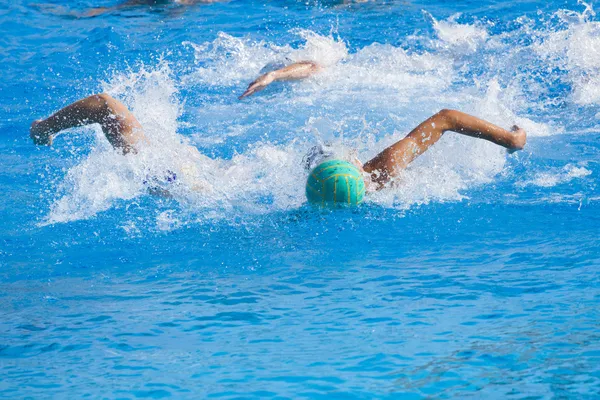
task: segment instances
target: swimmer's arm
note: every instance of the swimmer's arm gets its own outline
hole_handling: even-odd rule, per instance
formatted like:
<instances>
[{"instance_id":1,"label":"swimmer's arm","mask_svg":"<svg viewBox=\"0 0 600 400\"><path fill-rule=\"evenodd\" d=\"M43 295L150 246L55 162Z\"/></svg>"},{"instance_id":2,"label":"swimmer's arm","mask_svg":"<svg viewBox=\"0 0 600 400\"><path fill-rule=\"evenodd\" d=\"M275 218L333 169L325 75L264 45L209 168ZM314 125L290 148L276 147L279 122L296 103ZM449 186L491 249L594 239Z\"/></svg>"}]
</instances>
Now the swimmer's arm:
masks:
<instances>
[{"instance_id":1,"label":"swimmer's arm","mask_svg":"<svg viewBox=\"0 0 600 400\"><path fill-rule=\"evenodd\" d=\"M101 15L107 13L123 9L134 7L140 5L151 5L152 3L147 1L139 0L129 0L115 6L111 7L100 7L92 8L82 15L85 17L93 17Z\"/></svg>"},{"instance_id":2,"label":"swimmer's arm","mask_svg":"<svg viewBox=\"0 0 600 400\"><path fill-rule=\"evenodd\" d=\"M439 112L420 124L404 138L386 149L364 165L364 170L371 174L371 178L381 188L420 155L430 148L433 144L437 142L446 131L452 131L469 136L487 140L513 151L520 150L526 145L526 134L524 130L515 126L509 131L476 117L454 110L444 110Z\"/></svg>"},{"instance_id":3,"label":"swimmer's arm","mask_svg":"<svg viewBox=\"0 0 600 400\"><path fill-rule=\"evenodd\" d=\"M280 69L262 75L250 84L247 89L239 98L240 99L251 95L263 89L274 81L298 80L307 78L322 70L322 68L317 63L310 61L300 61Z\"/></svg>"},{"instance_id":4,"label":"swimmer's arm","mask_svg":"<svg viewBox=\"0 0 600 400\"><path fill-rule=\"evenodd\" d=\"M55 134L66 129L97 123L101 126L104 134L113 147L126 153L135 149L136 144L146 140L141 126L133 114L120 102L109 95L102 93L79 100L61 109L46 119L33 121L30 130L30 137L36 145L51 145Z\"/></svg>"},{"instance_id":5,"label":"swimmer's arm","mask_svg":"<svg viewBox=\"0 0 600 400\"><path fill-rule=\"evenodd\" d=\"M95 17L112 11L116 9L115 7L96 7L98 8L93 8L89 10L82 14L82 17Z\"/></svg>"},{"instance_id":6,"label":"swimmer's arm","mask_svg":"<svg viewBox=\"0 0 600 400\"><path fill-rule=\"evenodd\" d=\"M91 9L82 16L87 17L92 17L104 14L110 12L118 10L137 6L142 5L151 5L156 4L152 1L146 0L129 0L116 6L110 7L99 7ZM182 5L209 4L219 2L225 0L175 0L174 3Z\"/></svg>"}]
</instances>

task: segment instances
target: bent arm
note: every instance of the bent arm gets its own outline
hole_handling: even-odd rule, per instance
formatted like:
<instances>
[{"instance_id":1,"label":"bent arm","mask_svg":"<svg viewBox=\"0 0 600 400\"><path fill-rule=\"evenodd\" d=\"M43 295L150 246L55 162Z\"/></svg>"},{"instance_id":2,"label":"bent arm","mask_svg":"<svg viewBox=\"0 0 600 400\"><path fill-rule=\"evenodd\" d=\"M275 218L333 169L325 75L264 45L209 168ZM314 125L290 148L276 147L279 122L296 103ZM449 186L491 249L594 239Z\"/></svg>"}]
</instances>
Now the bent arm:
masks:
<instances>
[{"instance_id":1,"label":"bent arm","mask_svg":"<svg viewBox=\"0 0 600 400\"><path fill-rule=\"evenodd\" d=\"M384 150L364 165L364 170L371 174L371 179L381 187L398 174L398 172L407 167L411 162L437 142L446 131L452 131L469 136L487 140L511 150L519 150L523 148L526 142L526 132L515 126L510 132L486 121L459 111L446 109L439 112L420 124L403 139Z\"/></svg>"},{"instance_id":2,"label":"bent arm","mask_svg":"<svg viewBox=\"0 0 600 400\"><path fill-rule=\"evenodd\" d=\"M263 89L270 84L276 81L298 80L308 78L321 70L321 67L317 63L310 61L300 61L280 69L262 75L250 84L247 89L239 98L240 99L247 97Z\"/></svg>"},{"instance_id":3,"label":"bent arm","mask_svg":"<svg viewBox=\"0 0 600 400\"><path fill-rule=\"evenodd\" d=\"M30 136L34 143L40 145L51 145L55 134L66 129L96 123L100 124L104 134L113 147L121 150L125 153L135 149L135 145L140 141L145 139L142 127L133 114L120 102L107 94L102 93L79 100L61 109L46 119L34 121L30 129Z\"/></svg>"}]
</instances>

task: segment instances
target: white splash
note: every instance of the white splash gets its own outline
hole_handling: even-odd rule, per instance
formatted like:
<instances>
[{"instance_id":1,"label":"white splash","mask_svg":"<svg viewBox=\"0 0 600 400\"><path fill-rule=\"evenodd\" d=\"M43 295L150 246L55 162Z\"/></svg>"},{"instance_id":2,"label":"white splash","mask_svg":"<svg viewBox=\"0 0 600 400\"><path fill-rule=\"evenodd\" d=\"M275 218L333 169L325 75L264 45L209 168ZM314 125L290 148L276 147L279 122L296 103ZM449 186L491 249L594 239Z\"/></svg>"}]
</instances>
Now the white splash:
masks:
<instances>
[{"instance_id":1,"label":"white splash","mask_svg":"<svg viewBox=\"0 0 600 400\"><path fill-rule=\"evenodd\" d=\"M443 21L437 21L430 13L424 12L431 19L438 38L442 45L450 48L455 51L466 53L475 52L479 47L483 46L488 39L489 35L486 29L479 25L461 24L457 22L461 15L460 13L452 16L447 20Z\"/></svg>"},{"instance_id":2,"label":"white splash","mask_svg":"<svg viewBox=\"0 0 600 400\"><path fill-rule=\"evenodd\" d=\"M532 179L516 183L516 185L520 187L533 186L548 188L569 182L575 179L578 179L586 177L592 174L593 172L583 166L577 166L572 164L568 164L560 169L554 168L548 171L536 173Z\"/></svg>"},{"instance_id":3,"label":"white splash","mask_svg":"<svg viewBox=\"0 0 600 400\"><path fill-rule=\"evenodd\" d=\"M573 86L572 94L573 100L576 104L585 105L596 104L600 103L600 23L591 20L596 15L590 4L582 3L585 7L584 11L580 13L567 10L557 13L557 16L567 27L559 30L550 30L546 33L541 34L540 40L531 47L546 62L549 68L556 67L567 71L569 83Z\"/></svg>"},{"instance_id":4,"label":"white splash","mask_svg":"<svg viewBox=\"0 0 600 400\"><path fill-rule=\"evenodd\" d=\"M292 31L306 42L302 47L295 49L287 45L280 46L262 41L254 41L249 38L237 38L221 31L213 42L198 44L184 41L183 45L191 47L194 51L196 68L194 72L183 77L182 81L188 85L200 84L211 86L225 86L233 84L238 84L243 81L248 83L260 74L264 67L270 64L274 65L285 64L300 61L314 61L325 67L333 66L348 55L347 47L343 41L334 39L333 36L322 36L308 30L296 29Z\"/></svg>"},{"instance_id":5,"label":"white splash","mask_svg":"<svg viewBox=\"0 0 600 400\"><path fill-rule=\"evenodd\" d=\"M527 85L531 78L517 70L531 67L533 56L538 64L545 60L560 60L574 83L573 97L578 103L585 97L578 79L599 77L600 58L584 54L584 41L595 55L598 29L594 22L577 21L561 32L537 32L539 39L529 46L514 45L510 35L521 35L523 31L493 36L480 24L459 24L456 16L444 21L431 20L436 36L421 38L430 45L416 51L406 46L373 43L350 54L343 39L304 30L293 31L305 41L299 48L220 33L212 42L198 44L187 42L182 45L194 52L195 64L180 66L164 62L115 75L103 89L126 103L140 120L151 143L136 155L123 156L113 151L98 130L93 151L68 172L59 189L60 195L52 205L47 222L62 222L91 217L121 201L128 202L147 193L146 181L176 174L176 182L166 185L178 207L156 216L156 227L161 230L177 229L185 219L179 214L187 212L202 220L230 220L238 216L264 214L298 208L304 203L304 173L301 161L306 150L319 139L355 148L363 162L403 137L413 127L442 108L453 108L474 114L506 128L516 124L527 130L530 137L562 133L562 126L527 118L527 109L540 106L537 98L549 90L543 83ZM369 201L400 209L435 201L456 201L468 197L471 188L492 182L506 167L506 150L487 142L450 133L402 174L395 186L370 196ZM272 87L247 101L239 102L235 96L270 63L298 61L309 59L326 66L324 72L309 80ZM585 167L576 166L549 176L540 175L520 184L546 187L591 173ZM211 159L193 148L193 144L209 149L220 145L234 154L223 159ZM203 95L199 108L186 107L180 98L182 90ZM191 126L182 136L180 118L184 111ZM468 74L472 58L477 57L478 73ZM586 94L593 101L592 88Z\"/></svg>"}]
</instances>

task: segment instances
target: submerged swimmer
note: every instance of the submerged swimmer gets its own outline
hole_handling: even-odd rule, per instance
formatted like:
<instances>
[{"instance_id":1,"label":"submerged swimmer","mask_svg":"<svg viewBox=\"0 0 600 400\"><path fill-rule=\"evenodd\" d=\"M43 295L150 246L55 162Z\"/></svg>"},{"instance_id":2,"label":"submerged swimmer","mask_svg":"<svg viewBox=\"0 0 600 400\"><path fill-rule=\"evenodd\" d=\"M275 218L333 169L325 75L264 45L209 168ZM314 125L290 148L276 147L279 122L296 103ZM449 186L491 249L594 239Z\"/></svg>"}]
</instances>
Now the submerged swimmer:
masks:
<instances>
[{"instance_id":1,"label":"submerged swimmer","mask_svg":"<svg viewBox=\"0 0 600 400\"><path fill-rule=\"evenodd\" d=\"M185 6L186 5L205 4L216 3L214 2L225 1L223 0L128 0L118 5L111 7L100 7L94 8L85 13L84 16L91 17L97 16L105 13L138 6L147 5L167 5L172 4Z\"/></svg>"},{"instance_id":2,"label":"submerged swimmer","mask_svg":"<svg viewBox=\"0 0 600 400\"><path fill-rule=\"evenodd\" d=\"M509 131L481 119L458 111L444 109L427 119L411 131L407 136L385 149L372 159L364 164L354 157L346 162L345 171L350 171L356 179L367 192L379 190L385 187L416 158L427 150L441 138L444 133L450 131L477 138L486 140L506 148L511 151L522 150L526 143L526 131L515 126ZM117 100L106 94L98 94L77 101L63 108L47 118L33 122L30 129L30 137L36 145L51 145L56 134L62 130L92 124L99 124L104 134L113 147L124 154L137 152L140 146L147 141L141 125L127 107ZM329 186L322 184L315 196L306 195L311 202L332 203L340 202L337 184ZM315 171L326 163L334 161L336 157L324 151L317 151L307 157L307 167ZM168 182L176 179L175 174L168 172ZM357 203L360 201L352 201L348 196L348 203ZM361 193L354 192L355 197Z\"/></svg>"}]
</instances>

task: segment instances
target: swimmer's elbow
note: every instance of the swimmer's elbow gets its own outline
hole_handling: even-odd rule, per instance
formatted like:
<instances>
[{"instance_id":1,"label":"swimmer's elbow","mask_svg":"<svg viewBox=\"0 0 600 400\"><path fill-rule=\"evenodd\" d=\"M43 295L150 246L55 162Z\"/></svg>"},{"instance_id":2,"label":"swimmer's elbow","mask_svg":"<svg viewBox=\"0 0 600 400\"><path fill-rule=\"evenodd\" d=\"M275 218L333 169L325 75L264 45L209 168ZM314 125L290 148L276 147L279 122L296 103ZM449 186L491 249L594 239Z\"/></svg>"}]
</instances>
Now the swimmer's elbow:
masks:
<instances>
[{"instance_id":1,"label":"swimmer's elbow","mask_svg":"<svg viewBox=\"0 0 600 400\"><path fill-rule=\"evenodd\" d=\"M456 123L459 112L455 110L449 109L442 109L434 116L438 119L441 124L441 128L444 130L452 130Z\"/></svg>"},{"instance_id":2,"label":"swimmer's elbow","mask_svg":"<svg viewBox=\"0 0 600 400\"><path fill-rule=\"evenodd\" d=\"M308 74L309 76L322 72L324 68L323 67L323 66L318 63L313 61L308 61L310 62L307 62L310 67L310 69L308 72Z\"/></svg>"},{"instance_id":3,"label":"swimmer's elbow","mask_svg":"<svg viewBox=\"0 0 600 400\"><path fill-rule=\"evenodd\" d=\"M441 118L448 119L454 119L456 115L457 111L456 110L448 109L441 109L436 115L440 116Z\"/></svg>"},{"instance_id":4,"label":"swimmer's elbow","mask_svg":"<svg viewBox=\"0 0 600 400\"><path fill-rule=\"evenodd\" d=\"M97 98L97 99L105 101L108 101L113 99L109 94L105 93L100 93L93 96Z\"/></svg>"},{"instance_id":5,"label":"swimmer's elbow","mask_svg":"<svg viewBox=\"0 0 600 400\"><path fill-rule=\"evenodd\" d=\"M105 93L96 94L89 96L86 100L88 105L96 109L103 109L107 107L116 101L113 97Z\"/></svg>"},{"instance_id":6,"label":"swimmer's elbow","mask_svg":"<svg viewBox=\"0 0 600 400\"><path fill-rule=\"evenodd\" d=\"M312 69L316 72L322 70L322 66L319 63L312 61L307 62L311 65Z\"/></svg>"},{"instance_id":7,"label":"swimmer's elbow","mask_svg":"<svg viewBox=\"0 0 600 400\"><path fill-rule=\"evenodd\" d=\"M92 104L96 109L96 111L102 113L103 116L106 113L112 114L125 119L129 119L133 118L133 117L125 105L124 105L119 101L106 93L100 93L89 97L94 100Z\"/></svg>"},{"instance_id":8,"label":"swimmer's elbow","mask_svg":"<svg viewBox=\"0 0 600 400\"><path fill-rule=\"evenodd\" d=\"M101 93L91 96L93 97L99 102L106 104L110 104L116 102L116 98L115 100L113 97L106 93Z\"/></svg>"}]
</instances>

